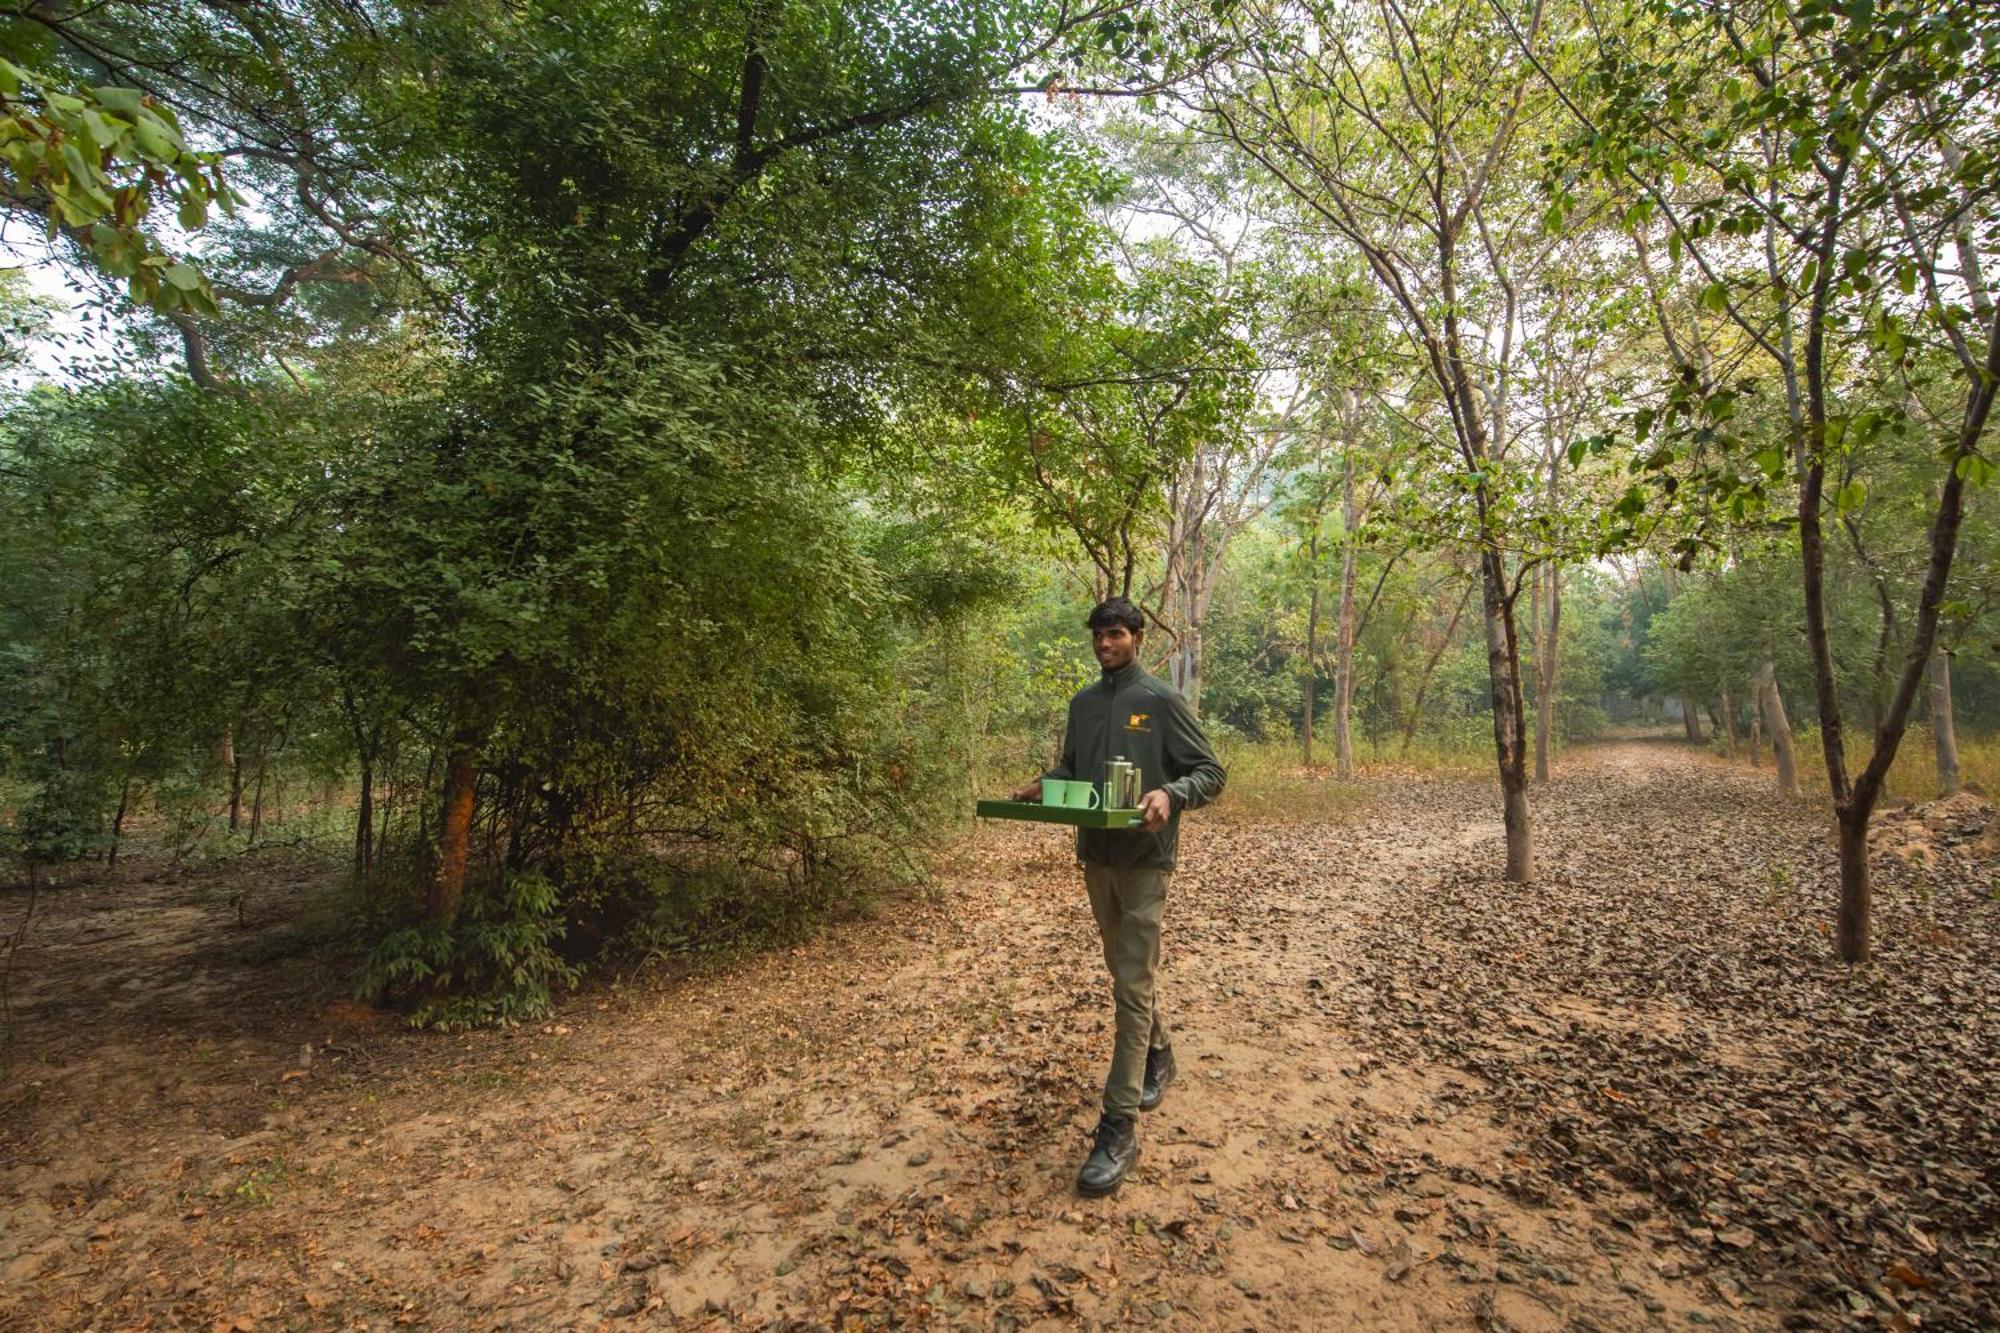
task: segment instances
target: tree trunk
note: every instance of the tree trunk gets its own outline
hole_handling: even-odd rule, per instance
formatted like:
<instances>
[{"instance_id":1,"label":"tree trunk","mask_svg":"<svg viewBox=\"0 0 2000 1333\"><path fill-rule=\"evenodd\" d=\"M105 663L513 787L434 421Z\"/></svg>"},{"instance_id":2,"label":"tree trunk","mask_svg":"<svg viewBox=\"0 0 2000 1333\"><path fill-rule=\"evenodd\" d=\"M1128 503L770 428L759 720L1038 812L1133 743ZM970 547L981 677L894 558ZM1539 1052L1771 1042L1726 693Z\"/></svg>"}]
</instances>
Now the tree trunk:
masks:
<instances>
[{"instance_id":1,"label":"tree trunk","mask_svg":"<svg viewBox=\"0 0 2000 1333\"><path fill-rule=\"evenodd\" d=\"M1762 719L1761 686L1753 680L1751 707L1749 711L1749 739L1750 757L1753 768L1761 768Z\"/></svg>"},{"instance_id":2,"label":"tree trunk","mask_svg":"<svg viewBox=\"0 0 2000 1333\"><path fill-rule=\"evenodd\" d=\"M364 760L361 770L359 801L355 830L354 869L357 878L365 884L371 880L374 855L373 820L373 765Z\"/></svg>"},{"instance_id":3,"label":"tree trunk","mask_svg":"<svg viewBox=\"0 0 2000 1333\"><path fill-rule=\"evenodd\" d=\"M463 892L478 773L475 753L471 745L461 740L453 744L446 761L440 817L439 849L428 900L428 913L431 923L447 927L456 919Z\"/></svg>"},{"instance_id":4,"label":"tree trunk","mask_svg":"<svg viewBox=\"0 0 2000 1333\"><path fill-rule=\"evenodd\" d=\"M1335 735L1337 771L1342 779L1353 777L1353 761L1350 722L1353 679L1356 604L1355 593L1356 569L1356 545L1354 532L1356 509L1351 455L1343 455L1343 550L1336 665Z\"/></svg>"},{"instance_id":5,"label":"tree trunk","mask_svg":"<svg viewBox=\"0 0 2000 1333\"><path fill-rule=\"evenodd\" d=\"M1317 635L1321 593L1318 575L1318 536L1316 531L1309 541L1309 574L1311 585L1305 653L1306 677L1304 688L1304 711L1301 742L1303 763L1309 770L1315 761L1313 753L1317 675Z\"/></svg>"},{"instance_id":6,"label":"tree trunk","mask_svg":"<svg viewBox=\"0 0 2000 1333\"><path fill-rule=\"evenodd\" d=\"M1940 648L1933 654L1929 693L1930 722L1935 748L1939 795L1951 795L1959 789L1960 779L1958 751L1956 743L1949 653Z\"/></svg>"},{"instance_id":7,"label":"tree trunk","mask_svg":"<svg viewBox=\"0 0 2000 1333\"><path fill-rule=\"evenodd\" d=\"M1561 596L1560 568L1552 555L1540 577L1546 577L1548 586L1546 629L1546 646L1543 641L1544 623L1538 619L1536 630L1537 662L1536 779L1545 785L1549 780L1549 762L1559 664ZM1558 508L1563 452L1547 434L1549 422L1544 418L1547 465L1545 490L1548 509L1553 513Z\"/></svg>"},{"instance_id":8,"label":"tree trunk","mask_svg":"<svg viewBox=\"0 0 2000 1333\"><path fill-rule=\"evenodd\" d=\"M1538 784L1547 781L1539 745L1540 737L1543 697L1541 670L1545 639L1542 611L1543 580L1542 571L1538 565L1529 588L1530 601L1529 632L1532 655L1530 678L1533 683L1533 697L1530 702L1534 710L1536 722L1537 744L1535 779Z\"/></svg>"},{"instance_id":9,"label":"tree trunk","mask_svg":"<svg viewBox=\"0 0 2000 1333\"><path fill-rule=\"evenodd\" d=\"M1209 487L1206 456L1198 449L1189 463L1189 472L1178 481L1175 530L1170 536L1170 558L1163 598L1178 625L1178 633L1168 660L1168 680L1181 693L1190 710L1199 715L1202 680L1202 587L1208 558L1206 524Z\"/></svg>"},{"instance_id":10,"label":"tree trunk","mask_svg":"<svg viewBox=\"0 0 2000 1333\"><path fill-rule=\"evenodd\" d=\"M1507 845L1506 881L1514 883L1532 883L1534 876L1534 868L1529 805L1528 807L1526 775L1524 771L1515 775L1511 782L1503 776L1503 816Z\"/></svg>"},{"instance_id":11,"label":"tree trunk","mask_svg":"<svg viewBox=\"0 0 2000 1333\"><path fill-rule=\"evenodd\" d=\"M1759 667L1758 678L1759 702L1764 715L1765 727L1770 737L1777 773L1778 788L1783 796L1796 797L1800 794L1792 736L1781 693L1775 677L1773 664L1767 661Z\"/></svg>"},{"instance_id":12,"label":"tree trunk","mask_svg":"<svg viewBox=\"0 0 2000 1333\"><path fill-rule=\"evenodd\" d=\"M1684 695L1681 699L1686 738L1691 744L1701 745L1706 742L1702 731L1698 706L1691 696Z\"/></svg>"},{"instance_id":13,"label":"tree trunk","mask_svg":"<svg viewBox=\"0 0 2000 1333\"><path fill-rule=\"evenodd\" d=\"M1737 758L1738 748L1738 730L1730 693L1727 687L1723 687L1720 696L1720 711L1726 739L1726 757L1733 762Z\"/></svg>"},{"instance_id":14,"label":"tree trunk","mask_svg":"<svg viewBox=\"0 0 2000 1333\"><path fill-rule=\"evenodd\" d=\"M236 754L232 744L231 749L230 778L230 789L228 813L228 828L231 833L237 831L240 821L244 783L241 757Z\"/></svg>"},{"instance_id":15,"label":"tree trunk","mask_svg":"<svg viewBox=\"0 0 2000 1333\"><path fill-rule=\"evenodd\" d=\"M262 824L264 795L267 772L267 761L260 757L257 767L252 797L248 835L250 844L255 844L260 836Z\"/></svg>"},{"instance_id":16,"label":"tree trunk","mask_svg":"<svg viewBox=\"0 0 2000 1333\"><path fill-rule=\"evenodd\" d=\"M1559 654L1560 610L1560 574L1552 560L1545 570L1548 585L1545 622L1537 614L1536 649L1536 782L1546 784L1550 779L1550 754ZM1537 589L1543 575L1538 572Z\"/></svg>"},{"instance_id":17,"label":"tree trunk","mask_svg":"<svg viewBox=\"0 0 2000 1333\"><path fill-rule=\"evenodd\" d=\"M1530 814L1525 794L1525 728L1518 665L1518 649L1507 599L1507 580L1500 552L1491 549L1481 552L1482 616L1487 646L1497 765L1503 791L1503 818L1506 840L1506 881L1520 883L1532 882L1534 876Z\"/></svg>"},{"instance_id":18,"label":"tree trunk","mask_svg":"<svg viewBox=\"0 0 2000 1333\"><path fill-rule=\"evenodd\" d=\"M1868 822L1873 810L1844 809L1838 812L1837 827L1841 885L1837 935L1843 960L1850 962L1866 961L1870 955L1871 888L1868 859Z\"/></svg>"},{"instance_id":19,"label":"tree trunk","mask_svg":"<svg viewBox=\"0 0 2000 1333\"><path fill-rule=\"evenodd\" d=\"M121 844L123 827L128 811L132 783L132 779L128 774L121 783L121 794L112 825L110 843L106 858L107 868L115 868Z\"/></svg>"},{"instance_id":20,"label":"tree trunk","mask_svg":"<svg viewBox=\"0 0 2000 1333\"><path fill-rule=\"evenodd\" d=\"M1182 647L1185 663L1185 683L1181 686L1184 699L1191 713L1199 717L1201 700L1203 656L1203 634L1198 624L1191 624L1183 630Z\"/></svg>"}]
</instances>

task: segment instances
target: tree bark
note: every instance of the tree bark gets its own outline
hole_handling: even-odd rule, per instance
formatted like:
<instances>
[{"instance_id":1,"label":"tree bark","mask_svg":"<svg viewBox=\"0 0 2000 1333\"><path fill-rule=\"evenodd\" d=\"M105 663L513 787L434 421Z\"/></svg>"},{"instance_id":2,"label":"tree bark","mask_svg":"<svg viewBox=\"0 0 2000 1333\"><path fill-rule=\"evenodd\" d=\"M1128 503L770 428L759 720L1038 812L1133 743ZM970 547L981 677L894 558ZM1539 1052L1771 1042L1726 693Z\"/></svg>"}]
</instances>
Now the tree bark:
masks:
<instances>
[{"instance_id":1,"label":"tree bark","mask_svg":"<svg viewBox=\"0 0 2000 1333\"><path fill-rule=\"evenodd\" d=\"M241 788L240 768L233 737L233 727L226 725L217 743L214 755L215 762L227 774L230 785L229 819L228 826L232 833L237 827Z\"/></svg>"},{"instance_id":2,"label":"tree bark","mask_svg":"<svg viewBox=\"0 0 2000 1333\"><path fill-rule=\"evenodd\" d=\"M1749 712L1749 739L1750 757L1753 768L1761 768L1761 758L1762 726L1761 687L1753 680L1751 705Z\"/></svg>"},{"instance_id":3,"label":"tree bark","mask_svg":"<svg viewBox=\"0 0 2000 1333\"><path fill-rule=\"evenodd\" d=\"M471 745L462 740L453 743L446 761L440 816L439 848L428 900L428 917L434 925L448 926L456 920L463 893L478 774L476 755Z\"/></svg>"},{"instance_id":4,"label":"tree bark","mask_svg":"<svg viewBox=\"0 0 2000 1333\"><path fill-rule=\"evenodd\" d=\"M1510 780L1503 775L1503 819L1507 841L1507 857L1506 880L1512 883L1531 883L1534 878L1530 816L1526 792L1525 773L1516 773Z\"/></svg>"},{"instance_id":5,"label":"tree bark","mask_svg":"<svg viewBox=\"0 0 2000 1333\"><path fill-rule=\"evenodd\" d=\"M1838 920L1838 934L1844 961L1866 961L1871 949L1871 889L1868 856L1868 825L1872 811L1844 809L1836 816L1841 886Z\"/></svg>"},{"instance_id":6,"label":"tree bark","mask_svg":"<svg viewBox=\"0 0 2000 1333\"><path fill-rule=\"evenodd\" d=\"M127 816L132 785L132 777L128 774L121 783L121 794L112 825L110 842L106 859L107 869L115 868L121 844L123 826Z\"/></svg>"},{"instance_id":7,"label":"tree bark","mask_svg":"<svg viewBox=\"0 0 2000 1333\"><path fill-rule=\"evenodd\" d=\"M1542 611L1543 582L1541 569L1537 567L1529 590L1530 596L1529 630L1532 653L1530 676L1534 684L1532 704L1536 720L1537 744L1535 780L1538 784L1546 783L1547 779L1540 747L1543 692L1541 681L1541 668L1545 639Z\"/></svg>"},{"instance_id":8,"label":"tree bark","mask_svg":"<svg viewBox=\"0 0 2000 1333\"><path fill-rule=\"evenodd\" d=\"M1538 572L1537 588L1543 576L1547 578L1546 621L1537 614L1536 662L1535 666L1537 686L1536 709L1536 782L1544 785L1550 781L1550 754L1559 654L1560 612L1560 573L1554 562L1550 561L1543 572Z\"/></svg>"},{"instance_id":9,"label":"tree bark","mask_svg":"<svg viewBox=\"0 0 2000 1333\"><path fill-rule=\"evenodd\" d=\"M260 757L257 766L251 805L248 836L250 844L255 844L260 836L262 825L265 786L267 773L267 761Z\"/></svg>"},{"instance_id":10,"label":"tree bark","mask_svg":"<svg viewBox=\"0 0 2000 1333\"><path fill-rule=\"evenodd\" d=\"M1780 689L1776 681L1773 664L1766 660L1758 669L1759 704L1764 716L1765 728L1769 735L1777 771L1777 782L1780 793L1791 798L1800 795L1792 737Z\"/></svg>"},{"instance_id":11,"label":"tree bark","mask_svg":"<svg viewBox=\"0 0 2000 1333\"><path fill-rule=\"evenodd\" d=\"M1182 688L1183 696L1191 713L1199 716L1200 712L1203 677L1203 633L1198 623L1190 625L1183 631L1181 645L1185 658L1185 683Z\"/></svg>"},{"instance_id":12,"label":"tree bark","mask_svg":"<svg viewBox=\"0 0 2000 1333\"><path fill-rule=\"evenodd\" d=\"M359 803L355 829L354 872L364 884L371 881L374 857L373 819L374 813L373 791L374 779L372 764L364 757L361 769Z\"/></svg>"},{"instance_id":13,"label":"tree bark","mask_svg":"<svg viewBox=\"0 0 2000 1333\"><path fill-rule=\"evenodd\" d=\"M1501 555L1496 549L1481 552L1482 614L1487 645L1497 765L1503 791L1503 818L1506 842L1506 881L1518 883L1532 882L1534 875L1530 813L1525 793L1525 730L1516 647L1507 597L1507 581Z\"/></svg>"},{"instance_id":14,"label":"tree bark","mask_svg":"<svg viewBox=\"0 0 2000 1333\"><path fill-rule=\"evenodd\" d=\"M1163 599L1178 623L1178 631L1168 661L1169 680L1182 695L1190 710L1198 715L1202 680L1201 583L1207 577L1205 531L1208 479L1206 458L1199 450L1190 461L1187 475L1177 480L1178 501L1175 530L1170 536L1170 565Z\"/></svg>"},{"instance_id":15,"label":"tree bark","mask_svg":"<svg viewBox=\"0 0 2000 1333\"><path fill-rule=\"evenodd\" d=\"M1701 726L1698 706L1691 696L1683 695L1681 699L1683 711L1684 729L1687 741L1695 745L1702 745L1706 741Z\"/></svg>"},{"instance_id":16,"label":"tree bark","mask_svg":"<svg viewBox=\"0 0 2000 1333\"><path fill-rule=\"evenodd\" d=\"M1732 762L1737 758L1738 748L1738 730L1730 692L1727 687L1723 687L1720 696L1720 710L1725 733L1727 758Z\"/></svg>"},{"instance_id":17,"label":"tree bark","mask_svg":"<svg viewBox=\"0 0 2000 1333\"><path fill-rule=\"evenodd\" d=\"M1943 648L1933 653L1929 693L1929 713L1936 757L1939 794L1945 796L1955 793L1960 787L1959 759L1956 741L1950 669L1950 654Z\"/></svg>"},{"instance_id":18,"label":"tree bark","mask_svg":"<svg viewBox=\"0 0 2000 1333\"><path fill-rule=\"evenodd\" d=\"M1317 635L1321 593L1318 575L1318 535L1316 531L1309 540L1308 568L1311 585L1305 653L1306 677L1304 688L1304 711L1302 731L1302 753L1304 766L1310 769L1315 761L1313 753L1317 676Z\"/></svg>"},{"instance_id":19,"label":"tree bark","mask_svg":"<svg viewBox=\"0 0 2000 1333\"><path fill-rule=\"evenodd\" d=\"M1351 455L1343 454L1343 550L1336 665L1335 738L1338 776L1345 779L1353 776L1353 758L1350 723L1353 677L1356 605L1356 546L1354 532L1357 517Z\"/></svg>"}]
</instances>

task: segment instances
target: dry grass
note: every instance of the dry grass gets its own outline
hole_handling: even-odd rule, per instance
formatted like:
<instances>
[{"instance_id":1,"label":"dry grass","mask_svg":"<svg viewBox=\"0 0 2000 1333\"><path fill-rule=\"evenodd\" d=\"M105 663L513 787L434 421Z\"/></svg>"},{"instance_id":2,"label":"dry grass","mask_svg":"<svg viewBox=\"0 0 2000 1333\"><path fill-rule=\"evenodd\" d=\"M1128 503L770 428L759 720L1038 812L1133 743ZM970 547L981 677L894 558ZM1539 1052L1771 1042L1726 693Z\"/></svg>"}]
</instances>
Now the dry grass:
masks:
<instances>
[{"instance_id":1,"label":"dry grass","mask_svg":"<svg viewBox=\"0 0 2000 1333\"><path fill-rule=\"evenodd\" d=\"M1935 748L1929 728L1912 727L1904 737L1890 771L1887 785L1891 797L1915 801L1929 800L1938 794ZM1974 787L1989 797L2000 790L2000 737L1973 738L1960 736L1958 748L1961 785ZM1866 742L1852 751L1851 765L1866 760ZM1823 774L1823 763L1814 767Z\"/></svg>"},{"instance_id":2,"label":"dry grass","mask_svg":"<svg viewBox=\"0 0 2000 1333\"><path fill-rule=\"evenodd\" d=\"M1364 747L1356 748L1357 766L1365 773L1387 776L1413 771L1458 776L1483 776L1495 772L1494 745L1489 731L1485 736L1454 733L1415 736L1407 750L1402 749L1400 739L1377 752Z\"/></svg>"},{"instance_id":3,"label":"dry grass","mask_svg":"<svg viewBox=\"0 0 2000 1333\"><path fill-rule=\"evenodd\" d=\"M1885 784L1884 801L1924 802L1939 795L1935 749L1928 727L1915 724L1904 734ZM2000 792L2000 736L1974 738L1960 734L1959 743L1960 783L1990 797ZM1795 745L1801 791L1806 798L1822 802L1827 799L1826 772L1818 729L1807 724L1796 731ZM1873 737L1865 728L1850 731L1847 753L1850 777L1859 772L1869 758ZM1767 747L1763 763L1768 769L1772 761ZM1748 764L1747 750L1739 761Z\"/></svg>"},{"instance_id":4,"label":"dry grass","mask_svg":"<svg viewBox=\"0 0 2000 1333\"><path fill-rule=\"evenodd\" d=\"M1238 740L1219 746L1219 755L1228 772L1227 791L1217 810L1238 819L1338 823L1350 819L1371 801L1371 793L1363 784L1336 779L1330 767L1303 767L1296 744L1289 742L1251 742Z\"/></svg>"}]
</instances>

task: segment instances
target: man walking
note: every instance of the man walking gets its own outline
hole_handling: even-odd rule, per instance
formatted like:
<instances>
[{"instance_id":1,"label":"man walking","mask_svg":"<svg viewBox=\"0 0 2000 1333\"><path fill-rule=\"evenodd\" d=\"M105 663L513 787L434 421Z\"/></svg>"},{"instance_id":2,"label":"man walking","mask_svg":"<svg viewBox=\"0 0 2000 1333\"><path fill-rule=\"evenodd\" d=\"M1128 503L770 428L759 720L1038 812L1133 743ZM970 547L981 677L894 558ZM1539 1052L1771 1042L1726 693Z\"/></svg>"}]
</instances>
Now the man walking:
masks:
<instances>
[{"instance_id":1,"label":"man walking","mask_svg":"<svg viewBox=\"0 0 2000 1333\"><path fill-rule=\"evenodd\" d=\"M1157 1106L1176 1073L1168 1030L1156 1002L1155 987L1163 912L1175 855L1180 812L1213 802L1223 789L1226 776L1197 720L1180 694L1137 664L1145 624L1137 607L1121 596L1098 604L1086 621L1103 677L1070 700L1061 762L1044 777L1102 782L1106 762L1123 757L1141 772L1141 826L1134 829L1078 829L1077 852L1113 986L1116 1020L1115 1046L1094 1145L1078 1176L1079 1193L1095 1197L1114 1192L1137 1161L1136 1115ZM1040 780L1013 794L1016 800L1039 801Z\"/></svg>"}]
</instances>

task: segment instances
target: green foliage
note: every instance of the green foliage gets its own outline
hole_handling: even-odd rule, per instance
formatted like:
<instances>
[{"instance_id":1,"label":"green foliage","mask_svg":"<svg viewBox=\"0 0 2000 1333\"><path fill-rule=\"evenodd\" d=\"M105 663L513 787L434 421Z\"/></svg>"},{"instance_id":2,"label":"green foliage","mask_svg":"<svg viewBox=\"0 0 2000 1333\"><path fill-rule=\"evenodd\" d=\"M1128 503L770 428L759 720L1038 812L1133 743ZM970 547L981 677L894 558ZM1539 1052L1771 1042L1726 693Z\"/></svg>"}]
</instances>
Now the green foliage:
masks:
<instances>
[{"instance_id":1,"label":"green foliage","mask_svg":"<svg viewBox=\"0 0 2000 1333\"><path fill-rule=\"evenodd\" d=\"M491 891L471 895L460 918L449 926L427 923L410 925L386 935L369 954L356 984L357 994L366 997L412 998L411 1023L447 1031L495 1023L511 1024L539 1019L551 1013L556 993L575 987L580 974L555 951L564 934L556 887L540 875L530 872L505 875Z\"/></svg>"},{"instance_id":2,"label":"green foliage","mask_svg":"<svg viewBox=\"0 0 2000 1333\"><path fill-rule=\"evenodd\" d=\"M31 772L32 792L16 813L8 840L10 853L28 865L52 865L76 860L100 850L105 835L102 794L93 788L90 776L52 761L38 775Z\"/></svg>"},{"instance_id":3,"label":"green foliage","mask_svg":"<svg viewBox=\"0 0 2000 1333\"><path fill-rule=\"evenodd\" d=\"M24 207L42 218L49 237L66 232L109 274L125 280L131 299L161 310L214 314L218 310L207 280L197 267L168 253L147 221L155 206L172 207L183 230L197 230L207 223L212 205L231 212L240 199L223 179L220 154L191 149L174 109L136 87L81 85L0 57L0 181L10 207Z\"/></svg>"},{"instance_id":4,"label":"green foliage","mask_svg":"<svg viewBox=\"0 0 2000 1333\"><path fill-rule=\"evenodd\" d=\"M1494 743L1478 565L1511 597L1530 700L1540 651L1527 578L1553 562L1564 600L1552 711L1557 742L1585 737L1647 696L1739 691L1766 657L1793 697L1810 681L1796 571L1803 499L1820 496L1835 685L1879 716L1909 636L1940 481L1986 482L1984 440L1954 443L1982 311L1939 252L1991 254L1992 126L1976 114L1995 29L1975 6L1737 6L1743 50L1713 7L1644 0L1517 31L1539 8L1417 5L1407 21L1448 77L1408 80L1379 15L1345 6L1064 9L1023 2L419 5L371 9L305 0L295 6L84 6L0 21L0 194L125 279L134 305L175 318L136 337L133 359L8 396L0 438L0 820L12 855L36 866L104 855L135 818L180 861L241 850L267 807L354 868L353 926L374 941L362 981L437 1026L530 1019L593 966L787 940L927 874L974 794L1023 780L1056 748L1067 697L1094 676L1079 618L1093 596L1129 589L1175 630L1202 631L1201 707L1240 758L1246 810L1341 813L1354 794L1290 764L1309 685L1329 730L1342 558L1354 560L1353 722L1361 761L1454 764ZM2000 542L1977 500L1939 620L1960 661L1968 721L2000 721L1993 624ZM1253 161L1135 116L1109 133L1067 99L1031 107L1007 89L1137 88L1167 74L1270 151ZM1158 202L1179 181L1263 229L1240 263L1105 217ZM448 759L475 772L468 892L456 917L420 920L436 862ZM0 360L17 369L44 320L13 279L0 286ZM107 82L106 66L156 71L145 95ZM199 234L200 278L163 215Z\"/></svg>"},{"instance_id":5,"label":"green foliage","mask_svg":"<svg viewBox=\"0 0 2000 1333\"><path fill-rule=\"evenodd\" d=\"M0 373L17 369L27 361L29 345L46 333L56 306L53 301L30 290L21 269L0 268Z\"/></svg>"}]
</instances>

